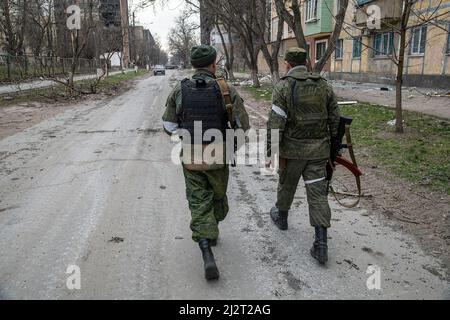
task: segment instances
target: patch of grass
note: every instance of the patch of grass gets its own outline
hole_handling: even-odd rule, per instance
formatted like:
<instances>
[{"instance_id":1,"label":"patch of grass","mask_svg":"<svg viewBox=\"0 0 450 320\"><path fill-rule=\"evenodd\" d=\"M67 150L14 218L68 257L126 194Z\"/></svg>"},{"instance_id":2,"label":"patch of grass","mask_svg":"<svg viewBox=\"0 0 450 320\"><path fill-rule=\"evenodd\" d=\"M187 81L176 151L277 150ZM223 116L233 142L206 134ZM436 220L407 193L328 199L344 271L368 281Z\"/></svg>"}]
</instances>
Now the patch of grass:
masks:
<instances>
[{"instance_id":1,"label":"patch of grass","mask_svg":"<svg viewBox=\"0 0 450 320\"><path fill-rule=\"evenodd\" d=\"M272 94L273 86L269 84L265 84L258 88L256 88L252 86L246 85L241 87L244 91L248 92L255 100L260 101L270 101L272 98Z\"/></svg>"},{"instance_id":2,"label":"patch of grass","mask_svg":"<svg viewBox=\"0 0 450 320\"><path fill-rule=\"evenodd\" d=\"M65 86L61 85L57 85L51 87L39 88L16 93L5 94L0 97L0 107L14 104L30 102L51 102L60 99L60 100L67 99ZM130 80L136 77L141 76L147 73L144 69L137 72L139 73L131 72L123 74L118 74L112 75L102 80L98 86L97 92L103 92L113 88L125 81ZM94 80L81 80L76 82L77 88L85 91L89 91L91 86L94 82ZM8 96L8 100L4 98Z\"/></svg>"},{"instance_id":3,"label":"patch of grass","mask_svg":"<svg viewBox=\"0 0 450 320\"><path fill-rule=\"evenodd\" d=\"M341 106L341 113L355 118L351 129L356 150L363 148L368 150L373 158L394 173L414 183L431 187L434 190L438 190L450 194L450 123L444 120L414 112L404 111L405 129L405 134L396 134L394 127L387 123L395 118L394 110L382 106L363 104L350 106Z\"/></svg>"},{"instance_id":4,"label":"patch of grass","mask_svg":"<svg viewBox=\"0 0 450 320\"><path fill-rule=\"evenodd\" d=\"M139 70L137 73L133 72L129 72L124 74L120 73L106 78L101 81L98 87L99 91L105 90L110 88L124 81L130 80L136 77L141 76L148 73L144 70Z\"/></svg>"}]
</instances>

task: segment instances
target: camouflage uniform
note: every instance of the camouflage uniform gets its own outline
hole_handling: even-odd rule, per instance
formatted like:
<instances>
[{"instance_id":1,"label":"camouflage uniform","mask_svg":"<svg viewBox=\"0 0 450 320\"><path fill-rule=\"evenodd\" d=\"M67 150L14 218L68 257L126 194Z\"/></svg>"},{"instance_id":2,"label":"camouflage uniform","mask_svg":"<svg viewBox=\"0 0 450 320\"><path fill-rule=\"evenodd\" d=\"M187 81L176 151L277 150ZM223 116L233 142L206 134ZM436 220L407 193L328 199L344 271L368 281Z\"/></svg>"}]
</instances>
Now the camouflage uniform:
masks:
<instances>
[{"instance_id":1,"label":"camouflage uniform","mask_svg":"<svg viewBox=\"0 0 450 320\"><path fill-rule=\"evenodd\" d=\"M218 223L226 218L229 209L227 197L227 189L229 173L228 165L223 165L220 169L204 171L194 171L183 168L186 187L186 194L192 218L190 226L192 231L192 239L197 242L202 239L217 240L219 233ZM178 128L180 123L180 115L183 113L181 85L179 82L167 99L166 108L163 118L165 131L169 133L175 132ZM248 116L244 107L243 101L233 86L229 86L233 105L233 115L244 131L249 130L249 123ZM200 79L207 82L214 81L215 76L208 71L200 69L191 77L195 80Z\"/></svg>"},{"instance_id":2,"label":"camouflage uniform","mask_svg":"<svg viewBox=\"0 0 450 320\"><path fill-rule=\"evenodd\" d=\"M298 66L291 69L288 73L275 87L273 93L273 103L268 122L268 130L275 129L280 129L280 158L285 159L284 166L280 166L280 174L276 207L281 211L287 212L291 207L300 177L305 181L311 226L330 228L331 213L327 197L326 164L330 156L330 138L337 135L337 132L340 116L336 98L331 88L320 75L307 72L306 66ZM269 153L271 148L271 141L269 134L268 145Z\"/></svg>"}]
</instances>

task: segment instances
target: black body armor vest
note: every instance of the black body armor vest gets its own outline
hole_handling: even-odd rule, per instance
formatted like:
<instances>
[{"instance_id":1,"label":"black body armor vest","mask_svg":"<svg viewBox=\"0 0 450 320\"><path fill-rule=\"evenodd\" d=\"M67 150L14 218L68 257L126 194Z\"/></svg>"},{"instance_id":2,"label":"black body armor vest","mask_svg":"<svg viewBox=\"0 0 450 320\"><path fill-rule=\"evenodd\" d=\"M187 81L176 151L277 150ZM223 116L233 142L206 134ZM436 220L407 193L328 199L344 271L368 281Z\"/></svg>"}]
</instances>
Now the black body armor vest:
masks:
<instances>
[{"instance_id":1,"label":"black body armor vest","mask_svg":"<svg viewBox=\"0 0 450 320\"><path fill-rule=\"evenodd\" d=\"M186 79L182 81L182 107L183 109L181 123L181 127L189 132L193 143L194 141L194 123L201 121L202 125L202 137L207 130L212 129L216 129L222 132L224 141L225 139L228 119L226 110L224 107L223 98L220 89L215 81L205 82L207 81L199 79L195 80ZM203 141L203 144L209 144L213 141Z\"/></svg>"}]
</instances>

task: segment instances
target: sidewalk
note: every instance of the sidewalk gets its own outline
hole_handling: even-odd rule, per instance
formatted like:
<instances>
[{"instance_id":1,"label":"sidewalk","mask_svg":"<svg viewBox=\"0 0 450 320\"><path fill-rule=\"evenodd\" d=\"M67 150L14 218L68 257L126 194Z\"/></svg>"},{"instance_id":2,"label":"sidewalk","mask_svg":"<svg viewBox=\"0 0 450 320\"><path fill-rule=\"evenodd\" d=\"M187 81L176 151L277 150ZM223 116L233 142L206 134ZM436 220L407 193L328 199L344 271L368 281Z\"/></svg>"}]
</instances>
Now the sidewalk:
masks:
<instances>
[{"instance_id":1,"label":"sidewalk","mask_svg":"<svg viewBox=\"0 0 450 320\"><path fill-rule=\"evenodd\" d=\"M338 81L329 81L338 97L345 100L353 100L395 108L395 88L388 85L369 83L359 83L344 81ZM446 119L450 119L450 96L445 96L446 92L441 90L422 88L414 88L404 87L402 101L404 110L419 112L430 115ZM385 87L388 91L380 90Z\"/></svg>"},{"instance_id":2,"label":"sidewalk","mask_svg":"<svg viewBox=\"0 0 450 320\"><path fill-rule=\"evenodd\" d=\"M395 108L395 87L389 85L372 83L360 83L338 80L329 80L328 82L332 85L335 93L341 100L354 101L380 105L392 108ZM450 100L449 91L439 89L403 87L403 110L414 111L434 116L445 119L450 119ZM251 79L250 75L246 73L239 73L235 72L235 77L239 79ZM263 79L267 82L267 76L260 75L260 80ZM386 91L380 89L382 88L388 89Z\"/></svg>"},{"instance_id":3,"label":"sidewalk","mask_svg":"<svg viewBox=\"0 0 450 320\"><path fill-rule=\"evenodd\" d=\"M57 85L54 81L48 80L31 80L33 81L28 81L20 83L10 84L4 85L0 85L0 95L19 92L33 89L49 87ZM77 81L90 79L94 79L98 76L95 74L91 74L89 75L82 75L74 77L74 81ZM123 71L115 71L108 74L111 75L119 74ZM135 70L133 69L128 69L124 71L127 73Z\"/></svg>"}]
</instances>

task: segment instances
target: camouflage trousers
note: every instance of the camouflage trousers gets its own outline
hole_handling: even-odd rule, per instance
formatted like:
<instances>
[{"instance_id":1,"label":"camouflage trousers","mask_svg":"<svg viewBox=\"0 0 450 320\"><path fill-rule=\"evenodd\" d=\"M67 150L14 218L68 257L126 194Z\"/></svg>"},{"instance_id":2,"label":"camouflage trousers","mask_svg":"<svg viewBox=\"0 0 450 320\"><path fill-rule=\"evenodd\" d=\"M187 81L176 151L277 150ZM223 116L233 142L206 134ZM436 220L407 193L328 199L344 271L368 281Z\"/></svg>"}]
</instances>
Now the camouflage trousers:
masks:
<instances>
[{"instance_id":1,"label":"camouflage trousers","mask_svg":"<svg viewBox=\"0 0 450 320\"><path fill-rule=\"evenodd\" d=\"M219 232L218 224L226 218L229 210L227 195L227 190L229 174L229 169L227 165L224 168L210 171L191 171L183 168L186 187L186 194L191 214L191 222L190 227L192 231L192 239L197 242L201 239L209 239L213 240L218 238Z\"/></svg>"},{"instance_id":2,"label":"camouflage trousers","mask_svg":"<svg viewBox=\"0 0 450 320\"><path fill-rule=\"evenodd\" d=\"M323 178L326 177L326 166L327 160L299 160L287 159L285 168L280 169L279 176L279 181L276 207L281 210L286 211L290 210L297 188L301 176L305 182L306 191L309 208L310 223L314 227L322 226L328 228L330 227L331 213L328 201L327 181Z\"/></svg>"}]
</instances>

